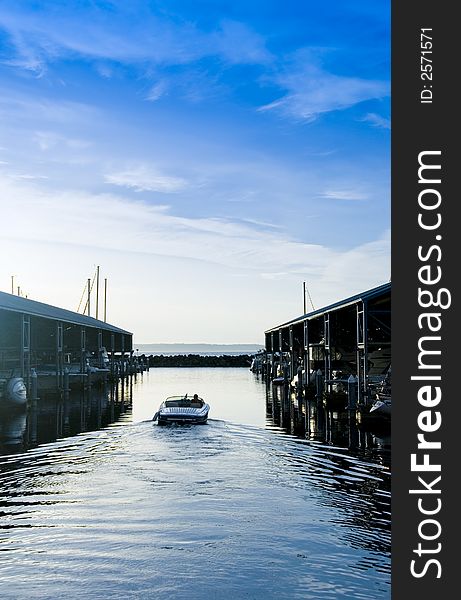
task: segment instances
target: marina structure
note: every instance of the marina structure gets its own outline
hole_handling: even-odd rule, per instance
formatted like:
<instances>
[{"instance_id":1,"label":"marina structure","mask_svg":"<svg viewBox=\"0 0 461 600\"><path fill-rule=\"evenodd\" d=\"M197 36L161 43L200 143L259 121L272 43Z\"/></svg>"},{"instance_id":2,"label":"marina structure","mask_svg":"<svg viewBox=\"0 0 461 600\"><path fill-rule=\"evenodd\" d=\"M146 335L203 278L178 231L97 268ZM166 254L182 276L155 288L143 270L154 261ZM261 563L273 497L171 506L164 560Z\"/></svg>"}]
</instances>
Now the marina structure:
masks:
<instances>
[{"instance_id":1,"label":"marina structure","mask_svg":"<svg viewBox=\"0 0 461 600\"><path fill-rule=\"evenodd\" d=\"M389 379L391 363L391 283L387 283L314 311L265 331L265 358L262 370L268 381L281 385L290 383L309 399L323 399L330 407L343 408L369 407L374 400L376 392L385 378Z\"/></svg>"},{"instance_id":2,"label":"marina structure","mask_svg":"<svg viewBox=\"0 0 461 600\"><path fill-rule=\"evenodd\" d=\"M132 333L118 327L85 315L11 294L0 292L0 399L6 396L6 390L11 388L11 379L23 380L28 397L34 398L40 391L61 391L90 385L99 381L104 381L111 377L117 377L131 370L134 364Z\"/></svg>"}]
</instances>

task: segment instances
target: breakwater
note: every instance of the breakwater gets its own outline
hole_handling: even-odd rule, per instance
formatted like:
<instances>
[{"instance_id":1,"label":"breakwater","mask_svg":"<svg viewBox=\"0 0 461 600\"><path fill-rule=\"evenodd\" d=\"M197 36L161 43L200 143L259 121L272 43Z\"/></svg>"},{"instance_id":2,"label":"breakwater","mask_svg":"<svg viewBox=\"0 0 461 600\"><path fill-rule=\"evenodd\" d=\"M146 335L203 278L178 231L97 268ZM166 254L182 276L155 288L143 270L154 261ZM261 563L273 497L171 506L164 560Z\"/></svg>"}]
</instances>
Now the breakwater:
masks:
<instances>
[{"instance_id":1,"label":"breakwater","mask_svg":"<svg viewBox=\"0 0 461 600\"><path fill-rule=\"evenodd\" d=\"M148 367L230 367L249 367L252 362L253 356L248 354L238 355L217 355L219 356L192 354L165 355L152 355L147 357Z\"/></svg>"}]
</instances>

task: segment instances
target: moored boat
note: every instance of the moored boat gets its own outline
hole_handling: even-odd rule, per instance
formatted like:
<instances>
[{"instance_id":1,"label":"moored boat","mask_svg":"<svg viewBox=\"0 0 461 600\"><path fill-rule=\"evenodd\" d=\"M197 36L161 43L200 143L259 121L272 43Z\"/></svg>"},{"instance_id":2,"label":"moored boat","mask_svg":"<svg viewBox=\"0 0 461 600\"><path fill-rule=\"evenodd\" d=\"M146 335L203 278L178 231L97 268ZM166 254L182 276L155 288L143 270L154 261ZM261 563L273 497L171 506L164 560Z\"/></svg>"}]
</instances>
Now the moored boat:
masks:
<instances>
[{"instance_id":1,"label":"moored boat","mask_svg":"<svg viewBox=\"0 0 461 600\"><path fill-rule=\"evenodd\" d=\"M386 416L391 417L391 396L383 394L376 394L376 400L373 404L370 409L370 414Z\"/></svg>"},{"instance_id":2,"label":"moored boat","mask_svg":"<svg viewBox=\"0 0 461 600\"><path fill-rule=\"evenodd\" d=\"M183 424L187 423L194 424L202 424L207 422L210 406L201 398L196 394L190 398L187 394L183 396L173 396L169 397L160 405L159 409L153 418L153 421L157 421L159 425L171 423L178 423Z\"/></svg>"},{"instance_id":3,"label":"moored boat","mask_svg":"<svg viewBox=\"0 0 461 600\"><path fill-rule=\"evenodd\" d=\"M23 378L15 376L8 379L0 379L0 400L4 400L9 406L25 406L27 403L27 390Z\"/></svg>"},{"instance_id":4,"label":"moored boat","mask_svg":"<svg viewBox=\"0 0 461 600\"><path fill-rule=\"evenodd\" d=\"M391 417L391 367L389 366L385 376L382 381L380 386L376 394L376 399L374 403L370 409L370 413L377 415Z\"/></svg>"}]
</instances>

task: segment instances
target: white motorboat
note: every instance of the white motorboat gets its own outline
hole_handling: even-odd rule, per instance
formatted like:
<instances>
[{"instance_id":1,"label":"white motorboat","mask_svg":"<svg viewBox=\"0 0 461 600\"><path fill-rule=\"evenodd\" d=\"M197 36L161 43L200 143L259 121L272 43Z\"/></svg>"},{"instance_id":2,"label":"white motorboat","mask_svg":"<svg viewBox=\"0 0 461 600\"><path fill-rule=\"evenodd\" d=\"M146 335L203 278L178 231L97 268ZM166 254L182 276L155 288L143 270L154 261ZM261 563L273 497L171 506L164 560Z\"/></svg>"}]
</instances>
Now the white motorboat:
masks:
<instances>
[{"instance_id":1,"label":"white motorboat","mask_svg":"<svg viewBox=\"0 0 461 600\"><path fill-rule=\"evenodd\" d=\"M370 414L386 416L391 417L391 396L384 394L376 394L376 399L370 409Z\"/></svg>"},{"instance_id":2,"label":"white motorboat","mask_svg":"<svg viewBox=\"0 0 461 600\"><path fill-rule=\"evenodd\" d=\"M210 406L201 398L196 394L192 397L187 394L184 396L173 396L169 397L160 405L159 409L153 418L153 421L157 421L159 425L171 423L179 423L202 424L207 422Z\"/></svg>"},{"instance_id":3,"label":"white motorboat","mask_svg":"<svg viewBox=\"0 0 461 600\"><path fill-rule=\"evenodd\" d=\"M391 369L390 365L387 371L376 394L376 399L374 403L370 409L370 413L377 415L391 417Z\"/></svg>"},{"instance_id":4,"label":"white motorboat","mask_svg":"<svg viewBox=\"0 0 461 600\"><path fill-rule=\"evenodd\" d=\"M27 390L23 378L14 376L8 379L0 379L0 399L4 398L9 406L26 406L27 402Z\"/></svg>"}]
</instances>

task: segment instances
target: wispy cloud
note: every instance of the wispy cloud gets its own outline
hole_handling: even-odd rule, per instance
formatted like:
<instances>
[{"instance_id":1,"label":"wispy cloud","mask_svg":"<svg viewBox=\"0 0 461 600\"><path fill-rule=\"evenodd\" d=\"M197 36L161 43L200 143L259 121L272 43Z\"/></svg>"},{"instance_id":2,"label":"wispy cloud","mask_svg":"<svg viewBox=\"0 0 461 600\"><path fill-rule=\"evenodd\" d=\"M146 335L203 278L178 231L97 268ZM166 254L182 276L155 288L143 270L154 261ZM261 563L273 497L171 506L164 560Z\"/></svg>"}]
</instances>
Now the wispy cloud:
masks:
<instances>
[{"instance_id":1,"label":"wispy cloud","mask_svg":"<svg viewBox=\"0 0 461 600\"><path fill-rule=\"evenodd\" d=\"M330 199L339 200L366 200L370 197L368 193L357 190L351 189L344 189L342 190L328 190L321 194L321 197Z\"/></svg>"},{"instance_id":2,"label":"wispy cloud","mask_svg":"<svg viewBox=\"0 0 461 600\"><path fill-rule=\"evenodd\" d=\"M275 100L259 107L258 111L273 111L290 118L307 122L313 121L323 114L349 108L363 101L383 98L389 94L389 84L385 81L338 75L323 68L312 49L300 49L291 56L273 54L268 47L268 40L244 22L226 18L209 30L202 29L194 22L171 18L146 6L140 8L141 13L134 18L133 11L122 3L114 3L111 7L110 20L105 13L90 5L86 7L84 23L79 24L78 11L72 9L72 3L49 10L46 5L39 10L25 11L12 2L8 6L0 8L0 26L9 34L13 53L3 61L10 65L29 70L41 76L50 64L62 58L73 60L80 58L93 60L97 72L104 78L110 78L116 65L128 65L143 71L143 78L154 72L158 79L159 73L163 76L152 85L145 96L147 100L154 102L172 92L193 101L201 100L221 87L215 79L225 79L224 70L201 68L205 59L227 66L244 65L258 65L266 75L254 82L259 85L265 80L277 89ZM363 120L377 127L387 127L386 120L370 112Z\"/></svg>"},{"instance_id":3,"label":"wispy cloud","mask_svg":"<svg viewBox=\"0 0 461 600\"><path fill-rule=\"evenodd\" d=\"M258 333L288 312L294 317L298 308L297 285L306 278L316 306L388 279L389 242L377 238L387 224L388 148L384 117L388 115L386 69L387 36L376 36L386 18L383 7L373 8L373 19L356 18L369 9L333 0L338 19L333 24L327 12L303 5L296 15L248 10L248 3L178 3L114 0L42 0L0 1L3 73L0 112L2 142L0 190L1 215L8 226L3 232L2 253L12 258L0 268L0 281L9 282L9 272L21 272L15 265L20 259L44 294L54 283L56 267L62 276L48 300L60 303L73 279L86 280L83 263L110 260L120 285L112 300L123 320L139 317L139 331L151 326L154 336L172 312L180 319L167 335L182 335L195 322L198 336L203 331L200 314L219 331L233 313L229 336L236 335L236 323L243 317ZM297 44L315 43L323 48L296 52ZM305 122L320 120L306 138ZM187 303L177 289L192 289ZM352 223L358 224L356 237L348 234ZM235 297L245 299L235 312ZM318 118L336 110L334 118Z\"/></svg>"},{"instance_id":4,"label":"wispy cloud","mask_svg":"<svg viewBox=\"0 0 461 600\"><path fill-rule=\"evenodd\" d=\"M386 230L379 239L363 244L342 253L338 253L334 260L315 283L315 288L330 298L334 298L335 292L339 285L345 295L354 293L388 281L390 276L390 257L391 241L390 230ZM352 277L351 282L348 277Z\"/></svg>"},{"instance_id":5,"label":"wispy cloud","mask_svg":"<svg viewBox=\"0 0 461 600\"><path fill-rule=\"evenodd\" d=\"M274 223L270 223L266 221L257 220L257 219L242 218L241 221L245 223L249 223L250 225L254 225L259 226L266 229L281 229L283 228L279 225Z\"/></svg>"},{"instance_id":6,"label":"wispy cloud","mask_svg":"<svg viewBox=\"0 0 461 600\"><path fill-rule=\"evenodd\" d=\"M219 80L219 76L211 73L205 69L192 65L177 70L173 73L169 72L163 72L160 80L155 83L148 91L145 99L152 102L155 102L168 96L184 99L192 103L197 103L205 100L215 99L228 89Z\"/></svg>"},{"instance_id":7,"label":"wispy cloud","mask_svg":"<svg viewBox=\"0 0 461 600\"><path fill-rule=\"evenodd\" d=\"M271 63L274 59L273 55L267 49L264 38L253 31L245 24L237 21L229 20L222 20L220 29L216 32L212 34L215 50L219 54L230 64L266 64Z\"/></svg>"},{"instance_id":8,"label":"wispy cloud","mask_svg":"<svg viewBox=\"0 0 461 600\"><path fill-rule=\"evenodd\" d=\"M23 173L19 173L15 174L14 173L9 176L13 179L22 180L43 180L48 179L48 177L44 175L39 175Z\"/></svg>"},{"instance_id":9,"label":"wispy cloud","mask_svg":"<svg viewBox=\"0 0 461 600\"><path fill-rule=\"evenodd\" d=\"M11 258L0 265L0 278L6 291L11 272L17 273L32 298L76 310L84 282L96 264L101 264L109 277L110 294L108 319L146 339L196 340L205 338L216 341L260 339L264 329L297 316L301 313L300 282L308 281L309 291L317 308L387 281L390 273L390 237L387 233L368 243L361 243L343 252L321 244L311 244L293 239L285 232L229 219L197 218L173 215L166 206L157 206L111 194L96 194L74 191L51 191L43 184L0 178L0 199L2 217L9 225L0 239L0 250ZM126 306L136 306L136 310L127 310Z\"/></svg>"},{"instance_id":10,"label":"wispy cloud","mask_svg":"<svg viewBox=\"0 0 461 600\"><path fill-rule=\"evenodd\" d=\"M272 58L266 47L264 39L245 24L234 20L225 20L212 31L202 30L193 22L179 21L156 13L145 5L133 19L133 11L123 3L111 6L110 18L96 7L86 6L85 20L79 23L79 13L77 5L72 9L71 3L48 10L46 6L34 11L21 10L17 3L10 3L9 7L0 7L0 27L7 31L12 45L15 49L15 55L7 60L8 64L41 73L46 69L46 65L60 57L73 58L77 56L99 60L106 60L129 64L149 63L155 65L185 65L209 57L218 57L231 64L264 64ZM109 66L97 67L103 77L110 76Z\"/></svg>"},{"instance_id":11,"label":"wispy cloud","mask_svg":"<svg viewBox=\"0 0 461 600\"><path fill-rule=\"evenodd\" d=\"M9 32L11 45L15 50L14 56L4 57L0 62L6 65L32 72L38 78L42 77L46 71L46 62L43 56L43 51L37 48L35 44L30 44L21 31L14 27L8 27L8 19L4 23L4 15L0 14L0 27L3 26Z\"/></svg>"},{"instance_id":12,"label":"wispy cloud","mask_svg":"<svg viewBox=\"0 0 461 600\"><path fill-rule=\"evenodd\" d=\"M389 118L382 117L382 116L375 113L368 113L363 117L362 121L367 122L376 127L386 129L391 129L391 122Z\"/></svg>"},{"instance_id":13,"label":"wispy cloud","mask_svg":"<svg viewBox=\"0 0 461 600\"><path fill-rule=\"evenodd\" d=\"M37 186L4 181L0 185L1 195L11 200L2 210L4 218L11 224L8 235L13 238L88 246L96 245L102 248L115 250L119 248L119 240L124 239L124 246L140 252L219 264L229 268L246 269L266 278L295 277L306 275L311 279L329 278L330 269L340 261L344 268L337 275L337 283L356 277L350 265L356 268L358 263L368 261L368 245L356 247L344 253L320 244L310 244L292 239L282 231L266 229L248 222L239 222L229 219L184 217L170 214L167 208L108 194L92 194L70 191L58 193L41 191ZM372 247L374 264L369 273L368 285L388 277L389 244L381 241ZM27 222L19 218L20 214L28 214ZM59 228L54 227L59 218Z\"/></svg>"},{"instance_id":14,"label":"wispy cloud","mask_svg":"<svg viewBox=\"0 0 461 600\"><path fill-rule=\"evenodd\" d=\"M384 81L364 79L333 74L325 70L314 61L310 52L299 52L291 64L287 65L284 70L275 75L272 80L277 86L285 90L285 94L276 100L259 108L260 111L277 111L288 117L309 122L313 121L323 114L333 111L344 110L364 101L383 98L389 94L389 84Z\"/></svg>"},{"instance_id":15,"label":"wispy cloud","mask_svg":"<svg viewBox=\"0 0 461 600\"><path fill-rule=\"evenodd\" d=\"M107 183L123 187L131 188L139 192L144 191L148 191L168 193L174 193L184 189L189 183L183 178L169 176L162 173L155 167L144 165L139 165L134 167L119 171L105 174L104 179Z\"/></svg>"},{"instance_id":16,"label":"wispy cloud","mask_svg":"<svg viewBox=\"0 0 461 600\"><path fill-rule=\"evenodd\" d=\"M64 146L70 149L77 150L82 150L91 146L91 142L87 140L66 137L53 131L37 131L34 136L34 140L43 152L58 146Z\"/></svg>"},{"instance_id":17,"label":"wispy cloud","mask_svg":"<svg viewBox=\"0 0 461 600\"><path fill-rule=\"evenodd\" d=\"M81 102L77 102L65 100L51 100L45 97L39 95L32 97L22 93L5 93L0 98L0 115L8 119L16 118L23 122L28 121L43 124L46 128L50 123L67 125L94 122L101 118L101 114L98 108L92 105Z\"/></svg>"},{"instance_id":18,"label":"wispy cloud","mask_svg":"<svg viewBox=\"0 0 461 600\"><path fill-rule=\"evenodd\" d=\"M16 167L10 165L9 161L4 161L0 160L0 172L6 186L6 182L12 182L17 181L22 182L38 180L45 180L49 178L46 175L34 173L28 173L21 170Z\"/></svg>"},{"instance_id":19,"label":"wispy cloud","mask_svg":"<svg viewBox=\"0 0 461 600\"><path fill-rule=\"evenodd\" d=\"M163 79L151 87L146 97L147 100L154 102L158 100L166 94L168 90L168 85L167 80Z\"/></svg>"},{"instance_id":20,"label":"wispy cloud","mask_svg":"<svg viewBox=\"0 0 461 600\"><path fill-rule=\"evenodd\" d=\"M97 72L102 78L106 79L110 79L112 78L114 74L114 70L112 66L106 62L98 62L100 63L96 63L95 68Z\"/></svg>"}]
</instances>

